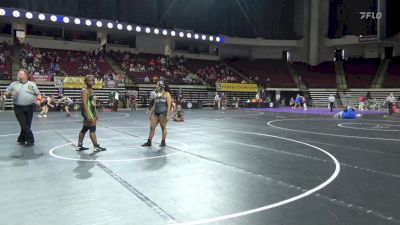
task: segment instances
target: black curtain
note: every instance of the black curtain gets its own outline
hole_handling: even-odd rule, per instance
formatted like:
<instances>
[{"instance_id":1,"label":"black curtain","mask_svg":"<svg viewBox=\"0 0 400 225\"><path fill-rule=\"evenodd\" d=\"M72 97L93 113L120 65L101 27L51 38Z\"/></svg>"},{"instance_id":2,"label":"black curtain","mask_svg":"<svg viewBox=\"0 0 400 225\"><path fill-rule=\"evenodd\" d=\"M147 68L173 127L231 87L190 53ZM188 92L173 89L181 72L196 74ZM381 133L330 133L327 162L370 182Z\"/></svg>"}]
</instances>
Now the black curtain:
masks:
<instances>
[{"instance_id":1,"label":"black curtain","mask_svg":"<svg viewBox=\"0 0 400 225\"><path fill-rule=\"evenodd\" d=\"M400 32L400 12L399 14L400 6L400 1L396 0L386 0L386 36L389 37L393 36L394 35L399 32Z\"/></svg>"},{"instance_id":2,"label":"black curtain","mask_svg":"<svg viewBox=\"0 0 400 225\"><path fill-rule=\"evenodd\" d=\"M352 1L344 0L330 0L329 23L328 38L339 38L346 35L377 35L377 20L371 18L365 19L360 19L361 15L360 12L377 12L377 0L350 0Z\"/></svg>"}]
</instances>

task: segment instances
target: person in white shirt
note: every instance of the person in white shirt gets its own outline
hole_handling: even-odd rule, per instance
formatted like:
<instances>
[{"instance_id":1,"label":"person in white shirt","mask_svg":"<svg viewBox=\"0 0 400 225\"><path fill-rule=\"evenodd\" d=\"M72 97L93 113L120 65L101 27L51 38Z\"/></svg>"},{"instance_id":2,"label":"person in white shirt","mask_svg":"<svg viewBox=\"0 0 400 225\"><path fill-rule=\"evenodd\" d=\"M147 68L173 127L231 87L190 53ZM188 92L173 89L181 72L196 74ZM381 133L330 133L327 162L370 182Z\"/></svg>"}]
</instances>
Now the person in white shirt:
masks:
<instances>
[{"instance_id":1,"label":"person in white shirt","mask_svg":"<svg viewBox=\"0 0 400 225\"><path fill-rule=\"evenodd\" d=\"M144 79L145 84L146 83L149 83L150 81L148 76L146 75Z\"/></svg>"},{"instance_id":2,"label":"person in white shirt","mask_svg":"<svg viewBox=\"0 0 400 225\"><path fill-rule=\"evenodd\" d=\"M6 89L4 95L13 99L15 115L20 126L21 130L17 140L18 143L22 145L30 146L34 144L34 137L32 132L31 127L33 116L35 109L35 104L40 104L37 100L41 95L39 90L37 86L34 82L28 80L28 71L24 69L20 69L18 72L17 77L18 80L11 83Z\"/></svg>"},{"instance_id":3,"label":"person in white shirt","mask_svg":"<svg viewBox=\"0 0 400 225\"><path fill-rule=\"evenodd\" d=\"M214 109L216 110L220 108L220 103L221 99L218 93L219 92L215 92L214 103Z\"/></svg>"},{"instance_id":4,"label":"person in white shirt","mask_svg":"<svg viewBox=\"0 0 400 225\"><path fill-rule=\"evenodd\" d=\"M389 111L389 114L390 116L393 112L393 106L396 101L396 98L395 98L393 93L389 93L391 94L386 98L385 102L387 103Z\"/></svg>"},{"instance_id":5,"label":"person in white shirt","mask_svg":"<svg viewBox=\"0 0 400 225\"><path fill-rule=\"evenodd\" d=\"M114 96L114 105L115 103L114 107L114 111L117 111L118 110L119 102L119 95L118 91L113 92L115 93Z\"/></svg>"},{"instance_id":6,"label":"person in white shirt","mask_svg":"<svg viewBox=\"0 0 400 225\"><path fill-rule=\"evenodd\" d=\"M336 100L334 96L332 95L331 94L328 98L329 104L330 112L333 112L333 109L335 101Z\"/></svg>"},{"instance_id":7,"label":"person in white shirt","mask_svg":"<svg viewBox=\"0 0 400 225\"><path fill-rule=\"evenodd\" d=\"M0 112L1 112L5 111L5 107L6 97L7 96L3 95L2 91L0 94Z\"/></svg>"}]
</instances>

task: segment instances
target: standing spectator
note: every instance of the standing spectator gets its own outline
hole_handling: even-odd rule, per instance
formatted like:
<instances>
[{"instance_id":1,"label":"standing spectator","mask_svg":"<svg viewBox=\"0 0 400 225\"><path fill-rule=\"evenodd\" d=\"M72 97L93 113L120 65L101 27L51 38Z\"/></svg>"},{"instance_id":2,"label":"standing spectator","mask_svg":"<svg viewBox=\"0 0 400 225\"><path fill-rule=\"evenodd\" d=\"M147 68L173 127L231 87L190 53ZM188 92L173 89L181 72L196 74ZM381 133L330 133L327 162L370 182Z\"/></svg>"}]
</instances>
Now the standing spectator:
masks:
<instances>
[{"instance_id":1,"label":"standing spectator","mask_svg":"<svg viewBox=\"0 0 400 225\"><path fill-rule=\"evenodd\" d=\"M358 98L359 104L359 108L357 109L361 110L364 110L366 98L365 96L361 96Z\"/></svg>"},{"instance_id":2,"label":"standing spectator","mask_svg":"<svg viewBox=\"0 0 400 225\"><path fill-rule=\"evenodd\" d=\"M218 110L220 107L220 101L221 99L218 93L219 92L215 92L214 103L214 110Z\"/></svg>"},{"instance_id":3,"label":"standing spectator","mask_svg":"<svg viewBox=\"0 0 400 225\"><path fill-rule=\"evenodd\" d=\"M20 134L18 137L17 142L21 144L25 144L26 146L30 146L34 144L34 137L31 128L32 119L35 108L36 99L40 96L39 90L36 84L28 80L28 72L24 69L20 69L18 73L18 80L11 83L6 89L5 95L13 97L14 109L15 115L19 123L21 130Z\"/></svg>"},{"instance_id":4,"label":"standing spectator","mask_svg":"<svg viewBox=\"0 0 400 225\"><path fill-rule=\"evenodd\" d=\"M1 52L0 57L0 64L5 64L6 60L6 59L3 52L2 54Z\"/></svg>"},{"instance_id":5,"label":"standing spectator","mask_svg":"<svg viewBox=\"0 0 400 225\"><path fill-rule=\"evenodd\" d=\"M109 102L109 106L111 110L113 108L114 96L115 94L112 90L109 94L108 98Z\"/></svg>"},{"instance_id":6,"label":"standing spectator","mask_svg":"<svg viewBox=\"0 0 400 225\"><path fill-rule=\"evenodd\" d=\"M157 89L154 89L150 94L150 101L148 109L148 111L149 113L152 107L153 107L154 101L157 96L158 92Z\"/></svg>"},{"instance_id":7,"label":"standing spectator","mask_svg":"<svg viewBox=\"0 0 400 225\"><path fill-rule=\"evenodd\" d=\"M142 105L141 107L144 108L142 107L146 107L147 103L147 99L146 95L142 95L141 99Z\"/></svg>"},{"instance_id":8,"label":"standing spectator","mask_svg":"<svg viewBox=\"0 0 400 225\"><path fill-rule=\"evenodd\" d=\"M114 93L114 110L115 112L118 111L119 101L119 94L117 90L115 90Z\"/></svg>"},{"instance_id":9,"label":"standing spectator","mask_svg":"<svg viewBox=\"0 0 400 225\"><path fill-rule=\"evenodd\" d=\"M366 95L366 99L368 100L372 100L372 97L370 92L368 91Z\"/></svg>"},{"instance_id":10,"label":"standing spectator","mask_svg":"<svg viewBox=\"0 0 400 225\"><path fill-rule=\"evenodd\" d=\"M389 115L392 115L393 111L393 106L396 101L396 98L395 98L393 93L389 93L391 94L386 98L385 103L387 103L389 111Z\"/></svg>"},{"instance_id":11,"label":"standing spectator","mask_svg":"<svg viewBox=\"0 0 400 225\"><path fill-rule=\"evenodd\" d=\"M307 105L307 98L306 100L305 96L301 96L301 101L303 106L303 110L308 110Z\"/></svg>"},{"instance_id":12,"label":"standing spectator","mask_svg":"<svg viewBox=\"0 0 400 225\"><path fill-rule=\"evenodd\" d=\"M224 92L223 94L222 92L221 97L221 107L224 111L227 107L227 97Z\"/></svg>"},{"instance_id":13,"label":"standing spectator","mask_svg":"<svg viewBox=\"0 0 400 225\"><path fill-rule=\"evenodd\" d=\"M333 95L330 95L328 98L329 104L330 112L333 112L334 104L336 99L335 98Z\"/></svg>"},{"instance_id":14,"label":"standing spectator","mask_svg":"<svg viewBox=\"0 0 400 225\"><path fill-rule=\"evenodd\" d=\"M134 95L130 96L131 110L132 112L133 110L136 111L137 109L137 97L134 93Z\"/></svg>"},{"instance_id":15,"label":"standing spectator","mask_svg":"<svg viewBox=\"0 0 400 225\"><path fill-rule=\"evenodd\" d=\"M263 102L265 102L267 98L267 93L265 89L266 88L262 88L262 90L260 92L260 98L261 98Z\"/></svg>"},{"instance_id":16,"label":"standing spectator","mask_svg":"<svg viewBox=\"0 0 400 225\"><path fill-rule=\"evenodd\" d=\"M2 92L1 91L0 98L0 112L6 111L5 110L5 106L6 96L2 94L4 93Z\"/></svg>"}]
</instances>

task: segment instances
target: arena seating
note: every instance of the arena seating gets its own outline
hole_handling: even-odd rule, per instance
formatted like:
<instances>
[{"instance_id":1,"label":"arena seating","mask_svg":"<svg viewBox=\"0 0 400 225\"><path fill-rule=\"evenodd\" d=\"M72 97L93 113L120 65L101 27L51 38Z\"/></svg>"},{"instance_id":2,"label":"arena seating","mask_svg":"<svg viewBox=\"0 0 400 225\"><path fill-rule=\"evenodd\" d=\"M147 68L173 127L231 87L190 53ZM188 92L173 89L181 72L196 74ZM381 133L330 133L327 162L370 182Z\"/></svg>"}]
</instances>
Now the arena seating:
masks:
<instances>
[{"instance_id":1,"label":"arena seating","mask_svg":"<svg viewBox=\"0 0 400 225\"><path fill-rule=\"evenodd\" d=\"M97 51L86 52L82 51L63 50L40 48L34 48L29 45L25 45L20 54L21 62L21 67L25 68L33 72L33 73L42 70L40 74L46 74L58 75L62 74L72 76L83 76L90 74L102 76L107 73L114 71L101 53ZM29 65L33 66L33 71L29 69ZM35 67L34 61L38 62ZM23 66L24 61L27 65ZM51 68L53 64L54 68Z\"/></svg>"},{"instance_id":2,"label":"arena seating","mask_svg":"<svg viewBox=\"0 0 400 225\"><path fill-rule=\"evenodd\" d=\"M325 62L320 64L316 66L310 66L307 64L299 62L294 62L293 66L308 88L335 88L336 86L336 79L335 68L333 62Z\"/></svg>"},{"instance_id":3,"label":"arena seating","mask_svg":"<svg viewBox=\"0 0 400 225\"><path fill-rule=\"evenodd\" d=\"M387 70L387 73L384 80L383 87L386 88L399 88L400 86L400 57L395 57L391 59L391 62Z\"/></svg>"},{"instance_id":4,"label":"arena seating","mask_svg":"<svg viewBox=\"0 0 400 225\"><path fill-rule=\"evenodd\" d=\"M368 88L370 87L375 75L377 72L379 66L380 60L379 58L367 59L362 58L359 58L355 59L348 59L344 61L344 68L346 75L347 83L349 88Z\"/></svg>"},{"instance_id":5,"label":"arena seating","mask_svg":"<svg viewBox=\"0 0 400 225\"><path fill-rule=\"evenodd\" d=\"M12 60L10 56L11 54L11 48L5 43L1 43L0 46L0 80L10 80L12 76L11 77L12 65Z\"/></svg>"},{"instance_id":6,"label":"arena seating","mask_svg":"<svg viewBox=\"0 0 400 225\"><path fill-rule=\"evenodd\" d=\"M283 60L279 59L258 59L253 61L246 59L239 59L230 63L231 65L249 78L249 80L256 82L262 85L266 85L266 83L269 83L270 87L283 88L294 88L297 86L290 73L286 64ZM269 77L269 82L266 81ZM258 76L258 82L257 79Z\"/></svg>"}]
</instances>

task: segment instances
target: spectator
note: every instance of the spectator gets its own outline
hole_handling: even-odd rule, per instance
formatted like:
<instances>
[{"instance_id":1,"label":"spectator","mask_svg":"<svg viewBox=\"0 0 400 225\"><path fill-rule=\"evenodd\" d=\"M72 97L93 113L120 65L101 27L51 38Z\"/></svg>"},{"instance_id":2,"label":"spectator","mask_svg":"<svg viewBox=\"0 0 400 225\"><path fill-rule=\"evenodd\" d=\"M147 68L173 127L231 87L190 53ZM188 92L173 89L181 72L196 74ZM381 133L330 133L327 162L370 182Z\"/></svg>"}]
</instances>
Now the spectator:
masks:
<instances>
[{"instance_id":1,"label":"spectator","mask_svg":"<svg viewBox=\"0 0 400 225\"><path fill-rule=\"evenodd\" d=\"M4 112L5 111L5 107L6 97L3 93L2 91L0 94L0 112Z\"/></svg>"}]
</instances>

